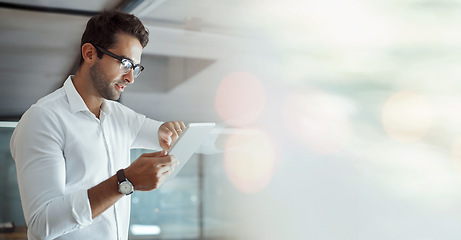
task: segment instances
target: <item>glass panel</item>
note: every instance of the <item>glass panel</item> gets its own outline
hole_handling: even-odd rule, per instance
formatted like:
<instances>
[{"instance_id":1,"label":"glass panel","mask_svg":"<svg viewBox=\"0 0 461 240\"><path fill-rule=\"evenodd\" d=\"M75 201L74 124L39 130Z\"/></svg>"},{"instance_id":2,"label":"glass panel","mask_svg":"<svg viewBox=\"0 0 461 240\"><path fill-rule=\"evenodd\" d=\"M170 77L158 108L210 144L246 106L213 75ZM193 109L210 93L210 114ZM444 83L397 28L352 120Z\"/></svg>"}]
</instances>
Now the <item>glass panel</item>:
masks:
<instances>
[{"instance_id":1,"label":"glass panel","mask_svg":"<svg viewBox=\"0 0 461 240\"><path fill-rule=\"evenodd\" d=\"M159 188L153 191L147 192L135 192L132 196L132 202L130 234L130 239L195 239L199 238L200 232L200 219L199 214L201 197L199 195L200 190L199 165L198 155L194 155L176 177L167 182ZM132 162L143 153L152 151L135 149L131 151Z\"/></svg>"},{"instance_id":2,"label":"glass panel","mask_svg":"<svg viewBox=\"0 0 461 240\"><path fill-rule=\"evenodd\" d=\"M15 164L10 152L10 141L14 128L6 127L0 127L0 199L0 223L9 222L13 222L17 226L21 226L25 225L25 221L23 215L20 199Z\"/></svg>"},{"instance_id":3,"label":"glass panel","mask_svg":"<svg viewBox=\"0 0 461 240\"><path fill-rule=\"evenodd\" d=\"M135 192L132 196L130 235L129 239L196 239L229 237L233 232L231 223L233 222L232 213L228 208L238 195L228 180L222 162L222 154L213 154L207 155L195 154L177 176L163 185L159 189L148 192ZM25 226L17 182L15 163L10 154L9 144L14 128L0 127L0 188L0 222L13 222L17 226ZM130 152L132 161L145 152L152 152L147 150L134 149Z\"/></svg>"}]
</instances>

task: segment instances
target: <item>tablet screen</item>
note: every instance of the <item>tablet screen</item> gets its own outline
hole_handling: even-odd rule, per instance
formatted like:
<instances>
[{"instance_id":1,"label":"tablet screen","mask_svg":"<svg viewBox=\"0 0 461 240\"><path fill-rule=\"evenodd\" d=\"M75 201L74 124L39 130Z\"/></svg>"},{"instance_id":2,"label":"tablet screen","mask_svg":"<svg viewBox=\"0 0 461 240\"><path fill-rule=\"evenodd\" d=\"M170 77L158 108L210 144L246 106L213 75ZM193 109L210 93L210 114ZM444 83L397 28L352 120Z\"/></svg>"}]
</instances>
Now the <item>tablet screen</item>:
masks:
<instances>
[{"instance_id":1,"label":"tablet screen","mask_svg":"<svg viewBox=\"0 0 461 240\"><path fill-rule=\"evenodd\" d=\"M179 165L175 167L174 171L170 175L167 180L175 177L178 173L184 166L193 154L195 152L196 152L203 141L215 126L215 123L190 123L176 141L171 147L167 155L175 155L179 162Z\"/></svg>"}]
</instances>

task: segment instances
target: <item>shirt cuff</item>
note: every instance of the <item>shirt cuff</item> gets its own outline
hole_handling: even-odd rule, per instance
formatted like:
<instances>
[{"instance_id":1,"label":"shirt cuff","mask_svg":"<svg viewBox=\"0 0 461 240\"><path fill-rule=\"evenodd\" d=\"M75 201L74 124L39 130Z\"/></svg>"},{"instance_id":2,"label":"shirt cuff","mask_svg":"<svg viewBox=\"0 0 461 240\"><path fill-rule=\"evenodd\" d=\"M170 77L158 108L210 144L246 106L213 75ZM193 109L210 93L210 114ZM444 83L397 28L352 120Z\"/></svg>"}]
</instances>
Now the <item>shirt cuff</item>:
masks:
<instances>
[{"instance_id":1,"label":"shirt cuff","mask_svg":"<svg viewBox=\"0 0 461 240\"><path fill-rule=\"evenodd\" d=\"M91 208L88 196L88 194L87 190L82 190L71 194L70 197L70 202L72 214L77 223L82 227L88 226L88 225L92 223L92 217Z\"/></svg>"}]
</instances>

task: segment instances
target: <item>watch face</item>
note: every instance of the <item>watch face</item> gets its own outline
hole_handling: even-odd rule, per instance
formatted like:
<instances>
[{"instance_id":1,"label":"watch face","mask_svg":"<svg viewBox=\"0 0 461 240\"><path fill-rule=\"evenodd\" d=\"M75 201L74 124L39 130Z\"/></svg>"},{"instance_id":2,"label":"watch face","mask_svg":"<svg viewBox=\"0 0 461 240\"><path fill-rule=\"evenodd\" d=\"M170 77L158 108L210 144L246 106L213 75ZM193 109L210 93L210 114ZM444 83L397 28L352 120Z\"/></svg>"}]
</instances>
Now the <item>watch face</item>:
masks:
<instances>
[{"instance_id":1,"label":"watch face","mask_svg":"<svg viewBox=\"0 0 461 240\"><path fill-rule=\"evenodd\" d=\"M127 181L125 181L119 184L119 192L126 195L131 194L133 192L133 188L131 184Z\"/></svg>"}]
</instances>

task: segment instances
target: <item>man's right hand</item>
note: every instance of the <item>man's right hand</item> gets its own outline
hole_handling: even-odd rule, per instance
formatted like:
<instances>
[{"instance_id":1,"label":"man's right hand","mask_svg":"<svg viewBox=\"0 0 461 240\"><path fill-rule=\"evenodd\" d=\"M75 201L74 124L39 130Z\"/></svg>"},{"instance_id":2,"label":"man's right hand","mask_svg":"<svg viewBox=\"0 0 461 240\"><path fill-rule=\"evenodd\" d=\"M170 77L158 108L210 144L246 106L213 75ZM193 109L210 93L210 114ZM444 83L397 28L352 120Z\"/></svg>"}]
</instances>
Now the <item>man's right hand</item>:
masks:
<instances>
[{"instance_id":1,"label":"man's right hand","mask_svg":"<svg viewBox=\"0 0 461 240\"><path fill-rule=\"evenodd\" d=\"M140 191L149 191L157 188L164 183L165 180L179 163L175 156L171 156L165 155L164 151L159 152L147 153L143 154L137 159L127 168L125 170L125 175L128 180L133 184L135 190Z\"/></svg>"}]
</instances>

